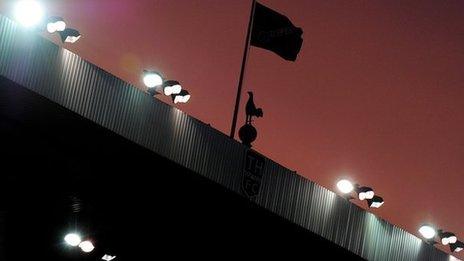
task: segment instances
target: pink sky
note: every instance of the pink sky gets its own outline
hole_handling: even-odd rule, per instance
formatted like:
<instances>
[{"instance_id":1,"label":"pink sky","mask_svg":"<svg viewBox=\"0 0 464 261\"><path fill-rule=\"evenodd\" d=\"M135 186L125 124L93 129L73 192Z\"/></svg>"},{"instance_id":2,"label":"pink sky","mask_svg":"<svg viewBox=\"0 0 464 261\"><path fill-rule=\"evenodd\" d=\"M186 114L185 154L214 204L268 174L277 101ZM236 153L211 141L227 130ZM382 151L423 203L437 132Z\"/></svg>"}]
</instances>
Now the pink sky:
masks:
<instances>
[{"instance_id":1,"label":"pink sky","mask_svg":"<svg viewBox=\"0 0 464 261\"><path fill-rule=\"evenodd\" d=\"M303 29L303 46L296 63L286 61L271 52L251 47L244 89L254 91L256 104L264 109L264 117L254 121L259 133L254 148L278 162L319 184L333 190L338 179L345 176L362 185L372 186L386 201L383 208L368 210L416 235L421 222L429 222L455 233L464 241L464 229L461 222L464 212L458 199L463 196L464 156L464 0L410 0L392 1L261 0L261 3L288 16L294 24ZM192 94L191 102L178 108L224 132L229 133L251 0L48 0L44 3L50 15L64 16L69 26L79 29L83 35L79 43L64 47L142 89L141 72L145 69L156 69L171 79L179 80ZM0 0L0 12L9 16L13 0ZM241 110L238 127L245 121ZM52 39L59 44L55 34Z\"/></svg>"}]
</instances>

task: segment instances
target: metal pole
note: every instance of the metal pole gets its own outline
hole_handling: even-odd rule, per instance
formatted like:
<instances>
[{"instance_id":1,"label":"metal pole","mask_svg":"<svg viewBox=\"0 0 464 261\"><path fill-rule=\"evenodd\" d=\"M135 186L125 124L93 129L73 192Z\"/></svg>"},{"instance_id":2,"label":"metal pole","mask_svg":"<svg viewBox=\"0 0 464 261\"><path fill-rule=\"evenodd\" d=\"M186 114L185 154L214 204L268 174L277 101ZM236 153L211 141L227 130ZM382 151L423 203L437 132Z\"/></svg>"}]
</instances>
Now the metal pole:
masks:
<instances>
[{"instance_id":1,"label":"metal pole","mask_svg":"<svg viewBox=\"0 0 464 261\"><path fill-rule=\"evenodd\" d=\"M249 22L247 31L247 35L245 45L240 75L238 86L236 99L235 106L232 123L230 137L234 138L235 131L236 129L237 117L239 109L241 95L243 80L245 72L246 63L248 55L248 52L252 30L253 20L255 8L256 0L252 0L252 5Z\"/></svg>"}]
</instances>

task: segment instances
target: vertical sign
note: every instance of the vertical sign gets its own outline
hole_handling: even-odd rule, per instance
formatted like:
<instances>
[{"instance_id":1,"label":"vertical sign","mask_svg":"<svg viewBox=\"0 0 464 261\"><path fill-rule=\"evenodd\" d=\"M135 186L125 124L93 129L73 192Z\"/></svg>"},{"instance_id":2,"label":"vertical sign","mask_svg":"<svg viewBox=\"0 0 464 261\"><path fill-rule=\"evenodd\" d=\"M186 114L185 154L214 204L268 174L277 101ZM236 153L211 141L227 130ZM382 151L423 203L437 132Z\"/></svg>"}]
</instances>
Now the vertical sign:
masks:
<instances>
[{"instance_id":1,"label":"vertical sign","mask_svg":"<svg viewBox=\"0 0 464 261\"><path fill-rule=\"evenodd\" d=\"M243 171L242 186L242 190L245 195L250 198L257 196L259 194L265 161L263 156L249 149L246 154Z\"/></svg>"}]
</instances>

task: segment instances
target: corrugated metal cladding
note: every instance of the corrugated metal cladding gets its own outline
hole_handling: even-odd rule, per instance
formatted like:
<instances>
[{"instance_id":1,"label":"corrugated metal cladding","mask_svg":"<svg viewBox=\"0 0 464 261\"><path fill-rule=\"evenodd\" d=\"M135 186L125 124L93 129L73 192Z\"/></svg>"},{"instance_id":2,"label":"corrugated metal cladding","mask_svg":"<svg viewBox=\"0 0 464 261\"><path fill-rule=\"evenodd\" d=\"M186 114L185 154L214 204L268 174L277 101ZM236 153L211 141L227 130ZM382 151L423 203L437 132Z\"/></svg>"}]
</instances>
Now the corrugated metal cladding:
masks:
<instances>
[{"instance_id":1,"label":"corrugated metal cladding","mask_svg":"<svg viewBox=\"0 0 464 261\"><path fill-rule=\"evenodd\" d=\"M70 52L57 46L45 39L21 28L5 17L0 17L0 74L95 122L200 174L234 191L243 195L244 169L247 148L207 125L189 116L177 109L155 99L94 65L87 62ZM249 178L259 186L252 187L258 195L247 194L252 201L332 241L369 260L449 260L449 255L425 243L416 237L367 212L325 189L264 157L258 176L251 168Z\"/></svg>"}]
</instances>

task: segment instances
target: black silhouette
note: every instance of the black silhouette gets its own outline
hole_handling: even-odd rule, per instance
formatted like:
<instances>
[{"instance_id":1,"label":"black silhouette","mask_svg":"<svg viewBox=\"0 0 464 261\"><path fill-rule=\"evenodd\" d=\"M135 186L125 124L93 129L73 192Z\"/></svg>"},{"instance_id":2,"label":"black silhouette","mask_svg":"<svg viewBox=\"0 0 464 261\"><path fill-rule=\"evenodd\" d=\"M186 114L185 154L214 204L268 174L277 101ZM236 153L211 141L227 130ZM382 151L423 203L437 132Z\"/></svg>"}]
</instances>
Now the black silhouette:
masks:
<instances>
[{"instance_id":1,"label":"black silhouette","mask_svg":"<svg viewBox=\"0 0 464 261\"><path fill-rule=\"evenodd\" d=\"M254 14L251 39L250 44L254 46L269 50L275 53L286 60L291 61L295 61L302 46L303 41L302 36L303 32L301 28L297 27L291 22L289 18L257 2L255 7Z\"/></svg>"},{"instance_id":2,"label":"black silhouette","mask_svg":"<svg viewBox=\"0 0 464 261\"><path fill-rule=\"evenodd\" d=\"M250 90L248 93L249 94L249 98L246 104L246 109L245 107L246 115L246 120L245 125L240 128L239 131L239 137L244 145L251 147L251 143L257 138L257 131L252 125L252 118L253 116L258 117L263 117L263 110L260 108L256 108L253 98L253 94Z\"/></svg>"},{"instance_id":3,"label":"black silhouette","mask_svg":"<svg viewBox=\"0 0 464 261\"><path fill-rule=\"evenodd\" d=\"M263 117L263 110L260 108L256 108L256 107L253 100L253 94L250 90L248 93L249 94L249 98L246 104L246 124L251 124L252 118L252 116L261 117Z\"/></svg>"},{"instance_id":4,"label":"black silhouette","mask_svg":"<svg viewBox=\"0 0 464 261\"><path fill-rule=\"evenodd\" d=\"M256 140L257 136L257 130L252 125L247 123L240 128L238 133L239 135L239 137L243 144L249 147L252 147L251 143Z\"/></svg>"}]
</instances>

